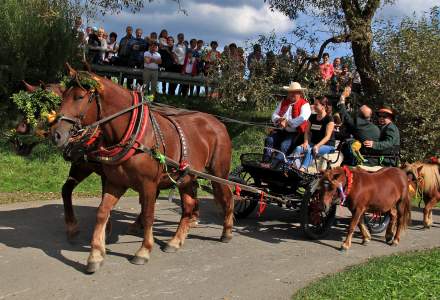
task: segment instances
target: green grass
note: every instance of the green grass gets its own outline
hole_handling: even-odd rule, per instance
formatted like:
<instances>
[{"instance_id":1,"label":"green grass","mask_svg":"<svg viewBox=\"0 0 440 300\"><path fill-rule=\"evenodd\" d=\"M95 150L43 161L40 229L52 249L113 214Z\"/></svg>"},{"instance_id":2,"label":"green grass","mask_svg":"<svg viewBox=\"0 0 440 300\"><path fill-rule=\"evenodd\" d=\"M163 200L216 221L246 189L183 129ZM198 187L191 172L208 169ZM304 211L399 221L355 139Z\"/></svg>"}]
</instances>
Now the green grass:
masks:
<instances>
[{"instance_id":1,"label":"green grass","mask_svg":"<svg viewBox=\"0 0 440 300\"><path fill-rule=\"evenodd\" d=\"M4 140L0 140L0 203L6 203L26 200L59 198L61 189L68 175L70 164L63 159L61 155L50 142L38 144L29 157L18 156L13 151L11 145ZM234 124L226 124L233 143L233 157L231 170L240 164L239 159L241 153L248 152L261 151L265 135L265 129ZM270 112L254 112L248 113L245 119L243 113L236 113L221 108L221 106L212 104L206 105L206 98L192 98L184 99L173 97L161 99L165 102L176 106L202 110L240 119L263 122L268 120ZM79 185L75 190L76 195L91 196L99 196L101 192L101 184L100 179L97 175L93 174ZM131 190L128 195L136 195Z\"/></svg>"},{"instance_id":2,"label":"green grass","mask_svg":"<svg viewBox=\"0 0 440 300\"><path fill-rule=\"evenodd\" d=\"M380 299L438 299L440 296L440 249L433 249L431 250L419 251L379 258L370 259L367 263L345 269L345 271L328 276L313 283L293 295L292 299Z\"/></svg>"}]
</instances>

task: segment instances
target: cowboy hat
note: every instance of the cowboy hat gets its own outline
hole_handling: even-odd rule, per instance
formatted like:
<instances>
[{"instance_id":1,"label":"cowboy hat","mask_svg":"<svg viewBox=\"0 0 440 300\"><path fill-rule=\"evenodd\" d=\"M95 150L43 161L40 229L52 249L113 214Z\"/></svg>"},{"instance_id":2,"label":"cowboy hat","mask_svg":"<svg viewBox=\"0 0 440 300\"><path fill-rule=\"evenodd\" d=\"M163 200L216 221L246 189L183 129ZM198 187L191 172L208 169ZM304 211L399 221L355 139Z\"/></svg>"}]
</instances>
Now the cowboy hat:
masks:
<instances>
[{"instance_id":1,"label":"cowboy hat","mask_svg":"<svg viewBox=\"0 0 440 300\"><path fill-rule=\"evenodd\" d=\"M291 82L289 86L283 86L283 89L289 92L294 92L298 91L299 92L303 92L307 90L306 88L302 88L300 84L301 83L295 82Z\"/></svg>"}]
</instances>

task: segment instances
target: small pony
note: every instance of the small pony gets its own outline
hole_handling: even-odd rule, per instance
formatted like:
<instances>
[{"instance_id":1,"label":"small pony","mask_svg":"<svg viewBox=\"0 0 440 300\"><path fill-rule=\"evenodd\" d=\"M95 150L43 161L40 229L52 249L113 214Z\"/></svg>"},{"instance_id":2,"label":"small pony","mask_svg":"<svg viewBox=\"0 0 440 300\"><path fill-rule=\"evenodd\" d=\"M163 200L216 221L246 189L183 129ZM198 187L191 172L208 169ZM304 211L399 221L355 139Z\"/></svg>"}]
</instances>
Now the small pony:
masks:
<instances>
[{"instance_id":1,"label":"small pony","mask_svg":"<svg viewBox=\"0 0 440 300\"><path fill-rule=\"evenodd\" d=\"M430 228L433 222L432 219L432 210L440 199L440 164L433 160L429 162L418 162L411 164L404 165L402 168L406 171L409 180L411 197L417 196L425 202L423 223L425 228Z\"/></svg>"},{"instance_id":2,"label":"small pony","mask_svg":"<svg viewBox=\"0 0 440 300\"><path fill-rule=\"evenodd\" d=\"M408 180L405 172L398 168L385 168L373 173L367 172L358 168L352 170L345 166L329 170L324 173L319 183L320 191L320 201L325 211L328 211L333 204L339 199L349 208L352 214L352 218L349 227L347 237L341 247L341 251L347 251L351 246L352 234L358 225L363 237L363 244L367 244L371 240L371 236L361 217L368 211L373 212L390 213L391 219L386 232L386 242L394 246L398 245L400 241L400 234L407 226L411 219L411 213L410 200L408 190Z\"/></svg>"}]
</instances>

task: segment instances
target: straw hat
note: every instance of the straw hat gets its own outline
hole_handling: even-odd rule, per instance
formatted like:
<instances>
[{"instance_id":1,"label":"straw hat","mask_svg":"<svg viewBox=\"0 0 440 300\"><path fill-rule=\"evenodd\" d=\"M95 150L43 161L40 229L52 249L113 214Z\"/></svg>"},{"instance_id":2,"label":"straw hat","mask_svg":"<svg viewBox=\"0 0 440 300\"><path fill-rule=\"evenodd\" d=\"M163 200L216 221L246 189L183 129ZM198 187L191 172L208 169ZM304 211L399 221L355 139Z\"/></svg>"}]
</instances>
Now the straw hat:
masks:
<instances>
[{"instance_id":1,"label":"straw hat","mask_svg":"<svg viewBox=\"0 0 440 300\"><path fill-rule=\"evenodd\" d=\"M391 109L387 107L383 107L381 108L376 112L379 113L385 113L390 115L393 116L395 115L392 109Z\"/></svg>"},{"instance_id":2,"label":"straw hat","mask_svg":"<svg viewBox=\"0 0 440 300\"><path fill-rule=\"evenodd\" d=\"M306 88L302 88L300 84L301 83L295 82L291 82L289 86L283 86L283 89L289 92L303 92L307 90Z\"/></svg>"}]
</instances>

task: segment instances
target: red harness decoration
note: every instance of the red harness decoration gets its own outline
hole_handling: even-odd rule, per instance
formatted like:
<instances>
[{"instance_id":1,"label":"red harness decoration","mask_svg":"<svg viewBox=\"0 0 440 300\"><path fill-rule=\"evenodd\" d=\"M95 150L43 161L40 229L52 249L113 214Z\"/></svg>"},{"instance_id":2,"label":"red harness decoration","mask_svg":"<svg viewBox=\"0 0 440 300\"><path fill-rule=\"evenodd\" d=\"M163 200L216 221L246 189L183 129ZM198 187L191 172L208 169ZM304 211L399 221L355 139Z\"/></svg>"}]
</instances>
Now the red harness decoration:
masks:
<instances>
[{"instance_id":1,"label":"red harness decoration","mask_svg":"<svg viewBox=\"0 0 440 300\"><path fill-rule=\"evenodd\" d=\"M141 145L141 140L145 133L148 123L149 109L147 104L144 104L144 111L143 116L139 116L139 112L141 111L141 106L133 110L128 127L128 128L120 142L109 150L101 146L97 151L92 153L91 156L97 158L105 163L110 164L119 164L127 160L136 153L136 149ZM141 122L139 130L136 136L135 141L133 145L127 152L124 156L119 159L113 161L112 159L118 155L126 149L127 144L132 137L134 133L138 117L142 120L139 121ZM139 104L139 94L135 92L132 92L133 100L133 105Z\"/></svg>"},{"instance_id":2,"label":"red harness decoration","mask_svg":"<svg viewBox=\"0 0 440 300\"><path fill-rule=\"evenodd\" d=\"M260 217L265 210L267 206L267 204L265 200L265 194L264 192L260 192L260 199L259 204L258 217Z\"/></svg>"},{"instance_id":3,"label":"red harness decoration","mask_svg":"<svg viewBox=\"0 0 440 300\"><path fill-rule=\"evenodd\" d=\"M347 185L346 189L345 193L347 197L350 192L352 187L353 181L353 174L351 170L345 165L341 168L343 168L345 175L347 179Z\"/></svg>"},{"instance_id":4,"label":"red harness decoration","mask_svg":"<svg viewBox=\"0 0 440 300\"><path fill-rule=\"evenodd\" d=\"M241 195L241 187L238 185L236 185L235 188L235 195L238 197L242 196Z\"/></svg>"}]
</instances>

